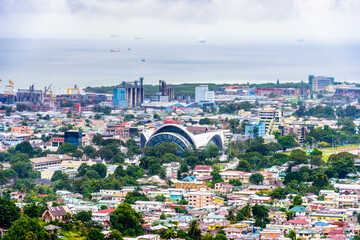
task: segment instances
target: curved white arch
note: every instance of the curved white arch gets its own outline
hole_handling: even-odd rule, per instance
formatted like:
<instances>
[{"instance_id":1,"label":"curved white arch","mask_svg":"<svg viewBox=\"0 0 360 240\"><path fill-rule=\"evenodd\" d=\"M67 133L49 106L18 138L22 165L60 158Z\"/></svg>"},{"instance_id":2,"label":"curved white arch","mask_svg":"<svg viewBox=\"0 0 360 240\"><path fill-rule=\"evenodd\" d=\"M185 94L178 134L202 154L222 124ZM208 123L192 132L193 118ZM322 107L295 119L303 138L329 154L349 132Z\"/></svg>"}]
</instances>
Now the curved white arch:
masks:
<instances>
[{"instance_id":1,"label":"curved white arch","mask_svg":"<svg viewBox=\"0 0 360 240\"><path fill-rule=\"evenodd\" d=\"M174 124L167 124L162 126L156 130L155 131L152 135L154 135L162 131L164 128L173 127L177 128L184 132L188 137L189 139L190 137L191 141L190 143L194 145L195 149L196 148L198 147L195 139L192 133L188 131L185 127Z\"/></svg>"},{"instance_id":2,"label":"curved white arch","mask_svg":"<svg viewBox=\"0 0 360 240\"><path fill-rule=\"evenodd\" d=\"M187 139L183 137L183 136L176 133L168 132L160 132L162 133L154 134L148 139L148 140L145 145L145 146L149 146L149 145L155 138L159 138L161 136L162 139L155 145L151 145L153 146L156 146L164 142L171 142L178 145L182 150L184 150L191 146L191 142L190 144ZM168 138L167 136L171 136L175 138L181 142L184 146L185 147L183 147L177 143Z\"/></svg>"}]
</instances>

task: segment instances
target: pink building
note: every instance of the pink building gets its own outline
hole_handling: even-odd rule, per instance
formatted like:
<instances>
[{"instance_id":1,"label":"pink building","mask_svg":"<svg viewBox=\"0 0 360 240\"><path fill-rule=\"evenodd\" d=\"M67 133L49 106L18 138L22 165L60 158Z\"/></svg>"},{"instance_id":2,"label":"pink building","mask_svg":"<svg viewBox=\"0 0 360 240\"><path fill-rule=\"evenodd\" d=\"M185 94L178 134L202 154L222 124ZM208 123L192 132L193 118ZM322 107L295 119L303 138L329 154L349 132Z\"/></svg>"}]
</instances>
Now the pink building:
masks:
<instances>
[{"instance_id":1,"label":"pink building","mask_svg":"<svg viewBox=\"0 0 360 240\"><path fill-rule=\"evenodd\" d=\"M211 205L215 205L215 195L214 193L200 192L189 192L188 195L188 202L189 207L198 208L207 207L205 206Z\"/></svg>"},{"instance_id":2,"label":"pink building","mask_svg":"<svg viewBox=\"0 0 360 240\"><path fill-rule=\"evenodd\" d=\"M12 127L11 130L12 133L27 134L31 135L31 130L30 126L22 126L18 127Z\"/></svg>"}]
</instances>

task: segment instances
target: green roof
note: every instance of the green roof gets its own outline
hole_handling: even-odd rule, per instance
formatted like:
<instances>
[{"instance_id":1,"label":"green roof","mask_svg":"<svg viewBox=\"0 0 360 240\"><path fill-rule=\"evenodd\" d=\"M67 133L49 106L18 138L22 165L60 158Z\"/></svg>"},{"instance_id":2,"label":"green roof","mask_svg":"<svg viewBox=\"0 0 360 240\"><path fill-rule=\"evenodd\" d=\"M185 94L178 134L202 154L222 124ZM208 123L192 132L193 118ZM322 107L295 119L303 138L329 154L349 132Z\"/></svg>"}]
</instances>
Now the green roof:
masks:
<instances>
[{"instance_id":1,"label":"green roof","mask_svg":"<svg viewBox=\"0 0 360 240\"><path fill-rule=\"evenodd\" d=\"M305 212L305 210L306 212L305 207L296 206L292 208L287 211L300 212Z\"/></svg>"}]
</instances>

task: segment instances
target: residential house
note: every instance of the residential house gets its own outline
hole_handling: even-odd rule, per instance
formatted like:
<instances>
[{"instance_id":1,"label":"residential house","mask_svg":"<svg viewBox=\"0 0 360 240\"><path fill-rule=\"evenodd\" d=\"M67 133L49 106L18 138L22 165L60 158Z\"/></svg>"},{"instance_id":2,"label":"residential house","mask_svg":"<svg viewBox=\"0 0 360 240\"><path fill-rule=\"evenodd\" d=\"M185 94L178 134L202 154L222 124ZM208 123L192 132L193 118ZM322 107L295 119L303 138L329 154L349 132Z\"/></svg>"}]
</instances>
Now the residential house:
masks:
<instances>
[{"instance_id":1,"label":"residential house","mask_svg":"<svg viewBox=\"0 0 360 240\"><path fill-rule=\"evenodd\" d=\"M232 192L234 188L233 185L230 184L225 182L219 182L221 183L216 183L215 185L215 189L221 192L222 193L230 193Z\"/></svg>"},{"instance_id":2,"label":"residential house","mask_svg":"<svg viewBox=\"0 0 360 240\"><path fill-rule=\"evenodd\" d=\"M68 213L72 213L70 209L66 206L57 206L55 207L48 207L44 212L42 215L42 219L43 221L48 222L57 220L61 222L63 222L67 220L63 217Z\"/></svg>"},{"instance_id":3,"label":"residential house","mask_svg":"<svg viewBox=\"0 0 360 240\"><path fill-rule=\"evenodd\" d=\"M268 240L272 239L271 240L280 238L280 237L282 234L281 230L275 229L265 229L261 232L260 233L260 239L263 240Z\"/></svg>"},{"instance_id":4,"label":"residential house","mask_svg":"<svg viewBox=\"0 0 360 240\"><path fill-rule=\"evenodd\" d=\"M251 173L240 171L223 171L219 173L224 181L227 182L231 181L229 180L233 180L237 179L239 180L244 184L248 184L249 182L249 178L251 175Z\"/></svg>"},{"instance_id":5,"label":"residential house","mask_svg":"<svg viewBox=\"0 0 360 240\"><path fill-rule=\"evenodd\" d=\"M193 171L193 176L198 177L206 176L210 175L210 174L213 170L211 166L209 165L196 165Z\"/></svg>"},{"instance_id":6,"label":"residential house","mask_svg":"<svg viewBox=\"0 0 360 240\"><path fill-rule=\"evenodd\" d=\"M105 228L109 228L110 226L110 214L116 209L112 208L110 208L108 209L95 212L92 213L92 220L96 222L98 222L104 225Z\"/></svg>"},{"instance_id":7,"label":"residential house","mask_svg":"<svg viewBox=\"0 0 360 240\"><path fill-rule=\"evenodd\" d=\"M314 230L310 229L303 229L305 230L296 231L296 239L307 239L305 240L314 239L321 238L321 237L320 233Z\"/></svg>"},{"instance_id":8,"label":"residential house","mask_svg":"<svg viewBox=\"0 0 360 240\"><path fill-rule=\"evenodd\" d=\"M254 204L258 204L267 203L271 201L271 197L263 197L257 196L251 199L251 204L256 205Z\"/></svg>"},{"instance_id":9,"label":"residential house","mask_svg":"<svg viewBox=\"0 0 360 240\"><path fill-rule=\"evenodd\" d=\"M298 217L299 216L306 216L306 208L304 207L296 206L288 210L290 213L290 211L294 212L294 216Z\"/></svg>"}]
</instances>

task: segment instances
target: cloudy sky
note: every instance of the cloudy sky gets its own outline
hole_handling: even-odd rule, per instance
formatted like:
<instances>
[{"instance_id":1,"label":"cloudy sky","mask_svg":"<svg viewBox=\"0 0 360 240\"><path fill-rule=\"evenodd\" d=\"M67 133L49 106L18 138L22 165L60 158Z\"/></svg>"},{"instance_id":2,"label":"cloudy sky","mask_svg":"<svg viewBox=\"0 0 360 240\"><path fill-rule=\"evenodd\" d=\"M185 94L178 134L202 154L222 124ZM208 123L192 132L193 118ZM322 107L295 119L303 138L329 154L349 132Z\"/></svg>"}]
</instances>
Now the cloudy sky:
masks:
<instances>
[{"instance_id":1,"label":"cloudy sky","mask_svg":"<svg viewBox=\"0 0 360 240\"><path fill-rule=\"evenodd\" d=\"M322 42L355 42L360 40L360 0L354 0L0 0L0 38L106 38L111 34L116 34L123 38L132 38L136 36L153 39L188 38L252 40L290 40L303 39Z\"/></svg>"}]
</instances>

